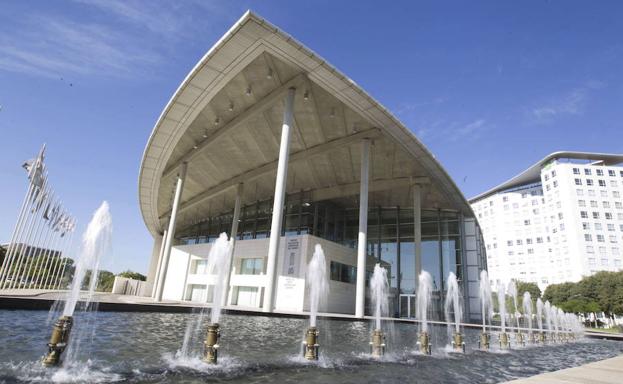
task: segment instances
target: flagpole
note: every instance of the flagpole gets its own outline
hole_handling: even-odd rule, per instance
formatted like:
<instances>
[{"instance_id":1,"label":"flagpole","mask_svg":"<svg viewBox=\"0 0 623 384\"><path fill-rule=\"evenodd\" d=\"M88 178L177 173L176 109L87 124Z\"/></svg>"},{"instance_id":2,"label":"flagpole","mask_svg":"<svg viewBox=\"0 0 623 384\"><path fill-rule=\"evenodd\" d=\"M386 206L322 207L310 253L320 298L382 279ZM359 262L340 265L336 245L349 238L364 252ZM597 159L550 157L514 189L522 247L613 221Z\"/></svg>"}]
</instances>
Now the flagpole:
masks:
<instances>
[{"instance_id":1,"label":"flagpole","mask_svg":"<svg viewBox=\"0 0 623 384\"><path fill-rule=\"evenodd\" d=\"M26 250L24 261L24 268L21 274L19 283L17 288L19 289L23 287L28 288L28 282L27 280L30 273L30 269L32 266L36 254L39 247L38 244L40 243L42 234L45 233L44 219L38 218L38 212L36 211L32 214L34 214L37 220L36 228L34 234L32 243ZM26 278L26 281L22 283L22 279Z\"/></svg>"},{"instance_id":2,"label":"flagpole","mask_svg":"<svg viewBox=\"0 0 623 384\"><path fill-rule=\"evenodd\" d=\"M47 179L47 174L41 179L40 173L46 172L43 163L43 155L45 148L45 144L35 162L32 166L34 169L32 176L31 181L36 188L34 190L29 204L28 205L29 208L35 208L39 194L43 193L42 190L44 186L44 180ZM16 272L19 276L22 266L22 261L24 257L24 248L27 246L33 236L32 229L36 221L36 214L30 209L30 213L28 218L29 222L27 225L26 239L24 239L19 247L19 252L17 260ZM15 278L15 274L13 274L11 283L9 285L9 289L13 289L16 285Z\"/></svg>"},{"instance_id":3,"label":"flagpole","mask_svg":"<svg viewBox=\"0 0 623 384\"><path fill-rule=\"evenodd\" d=\"M70 254L73 247L73 239L74 233L73 228L72 230L69 236L70 236L69 243L69 248L67 253L68 254L64 256L63 265L61 272L58 276L57 280L55 285L56 289L60 290L62 281L62 279L64 276L65 271L67 262L70 256L68 255Z\"/></svg>"},{"instance_id":4,"label":"flagpole","mask_svg":"<svg viewBox=\"0 0 623 384\"><path fill-rule=\"evenodd\" d=\"M68 238L64 238L59 235L60 244L58 248L58 258L51 269L47 279L46 280L46 286L48 286L48 282L49 280L49 285L53 287L53 284L56 278L56 275L60 269L62 264L62 258L66 247L68 242Z\"/></svg>"},{"instance_id":5,"label":"flagpole","mask_svg":"<svg viewBox=\"0 0 623 384\"><path fill-rule=\"evenodd\" d=\"M28 220L27 229L24 236L21 240L18 246L16 264L14 268L14 272L12 276L12 279L9 285L9 289L13 289L16 284L16 275L18 275L21 269L21 266L24 254L24 248L26 247L32 236L32 230L36 222L34 214L30 213Z\"/></svg>"},{"instance_id":6,"label":"flagpole","mask_svg":"<svg viewBox=\"0 0 623 384\"><path fill-rule=\"evenodd\" d=\"M29 181L29 186L19 214L18 219L13 232L2 267L0 270L0 289L4 289L6 281L4 280L7 278L14 260L15 249L17 246L17 239L21 236L27 216L27 209L34 190L35 185L32 179L36 168L33 165L29 171L28 179ZM40 157L45 147L45 143L40 151L39 155Z\"/></svg>"},{"instance_id":7,"label":"flagpole","mask_svg":"<svg viewBox=\"0 0 623 384\"><path fill-rule=\"evenodd\" d=\"M50 275L53 270L58 262L58 261L55 257L56 249L59 248L62 239L60 237L54 236L54 243L48 252L49 256L49 261L50 259L49 266L45 269L43 280L42 279L44 289L47 288L47 284ZM60 251L57 252L60 253ZM53 232L53 227L52 230Z\"/></svg>"},{"instance_id":8,"label":"flagpole","mask_svg":"<svg viewBox=\"0 0 623 384\"><path fill-rule=\"evenodd\" d=\"M54 256L54 249L58 242L58 238L54 234L54 229L53 222L59 213L61 205L61 201L57 200L50 203L49 207L51 207L47 220L47 224L52 232L52 241L44 256L45 258L45 265L43 273L39 280L40 284L44 282L49 270L54 263L53 254ZM48 214L46 206L46 214Z\"/></svg>"},{"instance_id":9,"label":"flagpole","mask_svg":"<svg viewBox=\"0 0 623 384\"><path fill-rule=\"evenodd\" d=\"M46 269L48 266L50 260L49 258L50 248L55 240L54 233L51 227L50 222L50 217L47 216L49 209L55 205L54 198L54 194L51 189L47 205L42 216L45 221L46 219L46 225L48 229L48 237L46 240L43 254L41 256L42 261L41 264L40 271L37 275L35 286L37 289L39 287Z\"/></svg>"},{"instance_id":10,"label":"flagpole","mask_svg":"<svg viewBox=\"0 0 623 384\"><path fill-rule=\"evenodd\" d=\"M32 277L29 272L26 277L27 281L30 278L35 280L34 285L30 283L31 289L36 289L36 285L38 281L39 274L41 273L41 268L44 263L44 256L47 250L48 243L49 243L53 236L53 232L50 227L46 225L45 218L42 217L43 227L43 233L45 233L42 240L39 244L38 248L41 252L37 252L38 254L33 255L33 261L31 265L30 271L32 271ZM32 267L34 263L34 269Z\"/></svg>"}]
</instances>

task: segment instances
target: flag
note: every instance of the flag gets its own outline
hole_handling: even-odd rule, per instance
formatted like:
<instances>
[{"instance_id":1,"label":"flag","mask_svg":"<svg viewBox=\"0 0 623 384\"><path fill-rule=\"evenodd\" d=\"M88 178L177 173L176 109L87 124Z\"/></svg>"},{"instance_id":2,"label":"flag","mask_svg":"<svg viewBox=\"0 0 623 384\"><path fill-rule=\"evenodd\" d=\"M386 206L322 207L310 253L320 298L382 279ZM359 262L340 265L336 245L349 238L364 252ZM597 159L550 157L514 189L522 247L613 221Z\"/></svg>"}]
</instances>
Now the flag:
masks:
<instances>
[{"instance_id":1,"label":"flag","mask_svg":"<svg viewBox=\"0 0 623 384\"><path fill-rule=\"evenodd\" d=\"M43 215L43 219L48 220L50 220L50 216L51 212L50 211L52 207L51 206L53 203L50 198L47 203L46 207L44 210Z\"/></svg>"}]
</instances>

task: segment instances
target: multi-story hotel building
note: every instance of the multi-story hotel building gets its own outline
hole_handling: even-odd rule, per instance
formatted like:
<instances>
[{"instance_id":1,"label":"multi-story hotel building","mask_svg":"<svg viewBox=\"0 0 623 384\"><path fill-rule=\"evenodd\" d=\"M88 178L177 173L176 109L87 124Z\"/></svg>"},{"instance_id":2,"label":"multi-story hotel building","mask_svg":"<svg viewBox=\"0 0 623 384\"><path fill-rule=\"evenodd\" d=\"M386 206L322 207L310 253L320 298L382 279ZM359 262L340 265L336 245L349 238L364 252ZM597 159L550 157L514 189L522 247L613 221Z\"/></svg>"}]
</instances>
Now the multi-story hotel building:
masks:
<instances>
[{"instance_id":1,"label":"multi-story hotel building","mask_svg":"<svg viewBox=\"0 0 623 384\"><path fill-rule=\"evenodd\" d=\"M215 279L206 269L210 249L218 235L224 231L235 241L231 271L225 301L226 306L256 310L302 312L309 308L306 290L306 268L316 244L322 245L326 255L330 294L323 311L365 316L367 304L367 280L376 262L387 268L391 290L392 315L414 317L417 276L424 269L433 275L436 305L444 299L446 279L451 272L459 276L467 318L479 318L478 275L486 267L480 231L469 203L439 163L412 132L354 82L310 50L263 19L248 12L229 30L189 73L163 111L146 146L139 178L140 207L145 222L155 241L145 292L158 300L210 302Z\"/></svg>"},{"instance_id":2,"label":"multi-story hotel building","mask_svg":"<svg viewBox=\"0 0 623 384\"><path fill-rule=\"evenodd\" d=\"M537 283L542 289L551 284L577 280L601 270L614 271L623 268L623 166L623 155L574 152L557 152L547 156L517 176L470 200L482 229L486 244L489 276L495 282L513 279Z\"/></svg>"}]
</instances>

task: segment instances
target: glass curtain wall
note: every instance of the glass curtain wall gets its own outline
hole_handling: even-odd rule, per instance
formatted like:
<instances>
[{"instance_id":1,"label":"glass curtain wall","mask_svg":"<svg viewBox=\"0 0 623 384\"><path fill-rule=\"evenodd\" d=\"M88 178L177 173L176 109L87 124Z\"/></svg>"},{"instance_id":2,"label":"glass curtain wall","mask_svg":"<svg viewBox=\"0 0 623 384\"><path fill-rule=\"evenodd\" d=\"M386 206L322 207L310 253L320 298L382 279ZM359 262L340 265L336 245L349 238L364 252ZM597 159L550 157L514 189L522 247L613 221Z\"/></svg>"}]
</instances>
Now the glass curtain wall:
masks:
<instances>
[{"instance_id":1,"label":"glass curtain wall","mask_svg":"<svg viewBox=\"0 0 623 384\"><path fill-rule=\"evenodd\" d=\"M390 286L394 299L392 305L394 316L414 317L416 286L417 282L415 264L413 207L370 207L368 215L368 254L387 263L390 267L388 273ZM421 209L422 269L428 271L433 278L434 304L440 310L447 277L451 271L462 281L462 273L461 216L455 211L432 209ZM356 249L358 229L358 209L345 207L330 201L311 203L307 193L302 192L287 195L282 232L284 236L311 234ZM253 203L242 207L238 235L238 239L259 239L269 237L272 206L272 199ZM230 232L233 211L228 213L207 219L186 229L181 230L179 240L183 244L196 244L214 241L221 232Z\"/></svg>"}]
</instances>

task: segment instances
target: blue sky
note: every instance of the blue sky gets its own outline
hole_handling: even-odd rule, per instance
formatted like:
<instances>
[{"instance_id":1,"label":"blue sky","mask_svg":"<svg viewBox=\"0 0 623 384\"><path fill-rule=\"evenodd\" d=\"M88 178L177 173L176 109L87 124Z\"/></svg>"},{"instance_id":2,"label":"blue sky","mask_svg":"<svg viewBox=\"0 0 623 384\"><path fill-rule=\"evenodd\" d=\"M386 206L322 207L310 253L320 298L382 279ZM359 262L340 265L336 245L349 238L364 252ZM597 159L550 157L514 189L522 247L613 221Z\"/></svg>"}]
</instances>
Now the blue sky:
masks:
<instances>
[{"instance_id":1,"label":"blue sky","mask_svg":"<svg viewBox=\"0 0 623 384\"><path fill-rule=\"evenodd\" d=\"M78 218L80 232L102 200L110 202L114 225L113 258L104 262L104 268L117 272L127 268L146 273L152 242L140 216L137 194L138 169L146 141L161 110L189 70L247 9L252 9L311 48L358 83L412 129L442 163L468 198L513 176L548 153L559 150L573 150L623 153L623 2L533 1L448 2L430 1L379 2L363 1L178 1L124 1L109 0L51 1L4 1L0 9L0 203L0 242L9 239L26 185L26 175L19 164L36 153L43 142L48 144L47 162L52 183L70 211Z\"/></svg>"}]
</instances>

